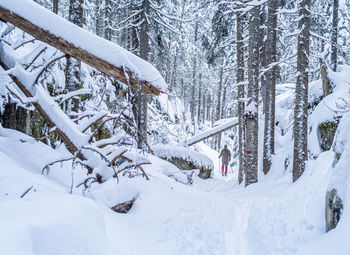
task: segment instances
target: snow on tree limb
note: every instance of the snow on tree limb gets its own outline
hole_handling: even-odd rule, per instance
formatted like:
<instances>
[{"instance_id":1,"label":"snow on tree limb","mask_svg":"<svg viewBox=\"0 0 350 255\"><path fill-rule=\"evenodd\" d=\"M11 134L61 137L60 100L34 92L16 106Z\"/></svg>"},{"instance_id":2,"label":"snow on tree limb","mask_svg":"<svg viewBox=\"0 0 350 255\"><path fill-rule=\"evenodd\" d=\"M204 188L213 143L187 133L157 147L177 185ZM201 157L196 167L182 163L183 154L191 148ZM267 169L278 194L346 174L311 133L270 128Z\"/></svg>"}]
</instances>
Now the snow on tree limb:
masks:
<instances>
[{"instance_id":1,"label":"snow on tree limb","mask_svg":"<svg viewBox=\"0 0 350 255\"><path fill-rule=\"evenodd\" d=\"M135 89L140 89L143 93L159 95L166 92L167 86L163 78L154 66L126 50L118 45L97 36L84 29L77 26L71 23L41 6L31 1L23 0L12 0L10 1L2 1L0 4L0 19L4 20L18 27L35 38L48 44L58 49L66 54L70 55L86 63L124 83L129 85Z\"/></svg>"},{"instance_id":2,"label":"snow on tree limb","mask_svg":"<svg viewBox=\"0 0 350 255\"><path fill-rule=\"evenodd\" d=\"M235 116L234 118L224 119L226 121L220 121L220 123L219 125L214 127L199 134L194 136L186 141L185 144L186 146L190 146L194 144L204 140L210 137L229 129L234 127L234 126L238 125L238 120Z\"/></svg>"},{"instance_id":3,"label":"snow on tree limb","mask_svg":"<svg viewBox=\"0 0 350 255\"><path fill-rule=\"evenodd\" d=\"M51 131L55 131L63 141L69 151L73 154L74 158L78 157L82 161L75 162L83 165L89 169L88 173L97 175L94 177L87 177L92 178L98 182L102 182L111 177L117 177L117 169L101 149L93 144L90 135L84 133L92 124L108 115L107 111L100 112L84 122L80 126L76 124L66 115L55 101L44 88L36 84L37 71L28 72L22 68L18 61L12 48L0 41L0 65L8 74L14 83L13 88L17 87L23 94L20 101L32 103L51 128ZM113 161L118 155L114 154ZM17 93L12 88L12 93Z\"/></svg>"}]
</instances>

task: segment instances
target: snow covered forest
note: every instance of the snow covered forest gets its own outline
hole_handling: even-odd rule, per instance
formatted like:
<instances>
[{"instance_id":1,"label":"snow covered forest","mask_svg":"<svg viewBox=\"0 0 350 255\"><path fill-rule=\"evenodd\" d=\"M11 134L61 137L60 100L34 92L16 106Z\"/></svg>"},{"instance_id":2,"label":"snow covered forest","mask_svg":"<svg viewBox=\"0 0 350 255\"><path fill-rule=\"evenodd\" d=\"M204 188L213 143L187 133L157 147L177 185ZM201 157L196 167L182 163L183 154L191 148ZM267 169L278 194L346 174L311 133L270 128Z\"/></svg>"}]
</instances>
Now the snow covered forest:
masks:
<instances>
[{"instance_id":1,"label":"snow covered forest","mask_svg":"<svg viewBox=\"0 0 350 255\"><path fill-rule=\"evenodd\" d=\"M48 0L0 0L0 254L17 255L121 254L218 255L311 255L350 254L350 63L350 0Z\"/></svg>"}]
</instances>

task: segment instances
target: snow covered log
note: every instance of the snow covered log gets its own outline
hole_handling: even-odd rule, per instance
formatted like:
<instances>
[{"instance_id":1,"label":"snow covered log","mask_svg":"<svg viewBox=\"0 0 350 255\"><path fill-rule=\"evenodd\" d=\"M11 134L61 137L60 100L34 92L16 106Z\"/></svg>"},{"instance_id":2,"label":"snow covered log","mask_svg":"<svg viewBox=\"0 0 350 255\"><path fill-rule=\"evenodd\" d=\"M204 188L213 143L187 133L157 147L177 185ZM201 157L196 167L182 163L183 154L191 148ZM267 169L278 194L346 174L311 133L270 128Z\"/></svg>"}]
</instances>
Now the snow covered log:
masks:
<instances>
[{"instance_id":1,"label":"snow covered log","mask_svg":"<svg viewBox=\"0 0 350 255\"><path fill-rule=\"evenodd\" d=\"M210 178L212 172L214 168L214 165L211 159L205 155L190 148L184 147L180 145L176 144L168 144L164 145L156 145L151 147L155 155L173 164L177 167L182 170L188 170L199 169L199 173L198 176L203 179Z\"/></svg>"},{"instance_id":2,"label":"snow covered log","mask_svg":"<svg viewBox=\"0 0 350 255\"><path fill-rule=\"evenodd\" d=\"M1 1L0 6L0 19L8 22L19 28L37 39L46 43L75 58L80 60L104 73L109 75L135 89L139 89L146 94L153 94L158 95L166 92L167 86L163 78L154 66L133 54L116 44L95 35L90 32L71 23L32 1L24 0L13 0L9 1Z\"/></svg>"},{"instance_id":3,"label":"snow covered log","mask_svg":"<svg viewBox=\"0 0 350 255\"><path fill-rule=\"evenodd\" d=\"M202 141L208 138L217 134L225 131L238 125L238 121L237 117L233 117L235 118L230 118L221 120L218 122L217 123L218 125L197 135L196 135L189 139L185 142L185 146L190 146Z\"/></svg>"}]
</instances>

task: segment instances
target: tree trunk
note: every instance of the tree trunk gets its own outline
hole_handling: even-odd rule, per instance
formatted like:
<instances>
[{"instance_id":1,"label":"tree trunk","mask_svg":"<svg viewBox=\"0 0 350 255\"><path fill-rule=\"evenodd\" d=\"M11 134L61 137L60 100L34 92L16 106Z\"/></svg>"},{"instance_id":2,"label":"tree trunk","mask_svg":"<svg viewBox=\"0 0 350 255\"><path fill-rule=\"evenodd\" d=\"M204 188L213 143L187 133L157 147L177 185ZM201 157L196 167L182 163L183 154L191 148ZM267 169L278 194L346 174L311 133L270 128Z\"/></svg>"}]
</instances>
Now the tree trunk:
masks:
<instances>
[{"instance_id":1,"label":"tree trunk","mask_svg":"<svg viewBox=\"0 0 350 255\"><path fill-rule=\"evenodd\" d=\"M323 96L324 97L328 96L331 92L331 85L328 73L328 68L326 63L323 57L320 57L319 59L321 78L322 80ZM321 43L321 51L323 54L324 50L324 40L322 40Z\"/></svg>"},{"instance_id":2,"label":"tree trunk","mask_svg":"<svg viewBox=\"0 0 350 255\"><path fill-rule=\"evenodd\" d=\"M323 97L329 96L327 95L331 94L331 87L328 73L327 68L327 66L324 59L322 58L319 59L320 67L321 77L322 81L323 95Z\"/></svg>"},{"instance_id":3,"label":"tree trunk","mask_svg":"<svg viewBox=\"0 0 350 255\"><path fill-rule=\"evenodd\" d=\"M59 0L53 0L53 12L56 14L58 14L58 10Z\"/></svg>"},{"instance_id":4,"label":"tree trunk","mask_svg":"<svg viewBox=\"0 0 350 255\"><path fill-rule=\"evenodd\" d=\"M212 107L211 95L208 95L207 102L207 110L206 112L207 114L206 118L209 122L211 119L211 105Z\"/></svg>"},{"instance_id":5,"label":"tree trunk","mask_svg":"<svg viewBox=\"0 0 350 255\"><path fill-rule=\"evenodd\" d=\"M201 109L202 103L201 105L202 89L202 75L203 74L199 73L199 77L198 92L198 100L197 117L197 121L198 125L200 124L201 120Z\"/></svg>"},{"instance_id":6,"label":"tree trunk","mask_svg":"<svg viewBox=\"0 0 350 255\"><path fill-rule=\"evenodd\" d=\"M196 108L195 101L196 87L197 79L196 81L197 75L197 55L198 54L194 53L193 66L193 80L191 96L190 108L191 114L191 119L194 126L195 124L195 112ZM195 32L194 39L194 44L196 45L198 38L198 22L196 22L195 29L194 34Z\"/></svg>"},{"instance_id":7,"label":"tree trunk","mask_svg":"<svg viewBox=\"0 0 350 255\"><path fill-rule=\"evenodd\" d=\"M220 119L225 118L225 106L226 96L227 86L224 86L223 96L222 101L222 107L220 115Z\"/></svg>"},{"instance_id":8,"label":"tree trunk","mask_svg":"<svg viewBox=\"0 0 350 255\"><path fill-rule=\"evenodd\" d=\"M236 53L237 61L237 81L238 113L238 120L239 124L238 131L239 139L238 137L239 143L239 168L238 179L239 185L243 182L245 170L245 151L244 153L245 147L245 119L244 114L245 110L244 103L241 99L245 97L244 88L244 67L243 34L243 25L241 13L237 13L236 18L236 24L237 30L236 37L237 43L236 47L237 47Z\"/></svg>"},{"instance_id":9,"label":"tree trunk","mask_svg":"<svg viewBox=\"0 0 350 255\"><path fill-rule=\"evenodd\" d=\"M223 79L223 67L220 67L219 86L217 98L217 106L215 119L216 121L220 119L221 111L221 102L222 98L221 97L222 93ZM216 149L219 150L221 149L221 133L216 136Z\"/></svg>"},{"instance_id":10,"label":"tree trunk","mask_svg":"<svg viewBox=\"0 0 350 255\"><path fill-rule=\"evenodd\" d=\"M205 93L203 94L202 103L203 101L202 106L202 122L204 125L206 118L206 109L207 105L206 107L207 102L206 98L206 94Z\"/></svg>"},{"instance_id":11,"label":"tree trunk","mask_svg":"<svg viewBox=\"0 0 350 255\"><path fill-rule=\"evenodd\" d=\"M259 7L254 7L250 13L249 30L250 35L249 40L248 77L249 84L248 89L248 95L249 101L247 106L245 110L246 120L246 161L247 159L245 178L245 186L247 186L258 181L258 110L259 72L259 42L258 38L259 34Z\"/></svg>"},{"instance_id":12,"label":"tree trunk","mask_svg":"<svg viewBox=\"0 0 350 255\"><path fill-rule=\"evenodd\" d=\"M148 122L147 124L148 102L147 104L148 99L147 95L144 94L138 91L137 95L138 117L139 115L138 121L139 119L138 126L139 131L138 140L138 148L146 148L147 136ZM146 16L148 12L149 14L150 4L148 0L144 0L142 6L143 11L142 14L143 23L141 24L140 35L140 57L148 62L149 54L149 38L148 34L149 30L149 25Z\"/></svg>"},{"instance_id":13,"label":"tree trunk","mask_svg":"<svg viewBox=\"0 0 350 255\"><path fill-rule=\"evenodd\" d=\"M220 67L219 82L219 87L217 96L218 100L217 102L216 119L214 120L219 120L220 118L221 106L221 102L222 98L221 97L222 93L223 79L223 67Z\"/></svg>"},{"instance_id":14,"label":"tree trunk","mask_svg":"<svg viewBox=\"0 0 350 255\"><path fill-rule=\"evenodd\" d=\"M95 25L96 35L97 35L101 37L103 36L104 32L103 16L104 16L101 10L102 1L100 0L95 0Z\"/></svg>"},{"instance_id":15,"label":"tree trunk","mask_svg":"<svg viewBox=\"0 0 350 255\"><path fill-rule=\"evenodd\" d=\"M333 71L336 71L337 65L337 48L338 30L338 14L339 4L339 0L334 0L333 3L333 10L332 29L331 48L331 60Z\"/></svg>"},{"instance_id":16,"label":"tree trunk","mask_svg":"<svg viewBox=\"0 0 350 255\"><path fill-rule=\"evenodd\" d=\"M176 45L175 57L174 55L173 70L171 76L171 80L169 88L169 92L172 92L176 90L177 78L177 66L178 52L178 48Z\"/></svg>"},{"instance_id":17,"label":"tree trunk","mask_svg":"<svg viewBox=\"0 0 350 255\"><path fill-rule=\"evenodd\" d=\"M80 60L75 59L70 56L67 56L66 60L66 88L69 92L77 90L80 88L81 84L80 74L81 64ZM70 0L69 11L69 21L81 27L82 27L83 13L83 0ZM73 98L68 101L68 112L71 110L75 112L79 112L79 99Z\"/></svg>"},{"instance_id":18,"label":"tree trunk","mask_svg":"<svg viewBox=\"0 0 350 255\"><path fill-rule=\"evenodd\" d=\"M104 33L104 38L110 41L112 40L112 31L111 27L112 11L112 6L111 8L112 2L109 0L105 0L105 6L104 27L105 28Z\"/></svg>"},{"instance_id":19,"label":"tree trunk","mask_svg":"<svg viewBox=\"0 0 350 255\"><path fill-rule=\"evenodd\" d=\"M293 170L293 182L295 182L303 173L305 169L305 162L307 159L307 131L308 118L307 114L308 100L308 79L309 57L310 29L310 0L301 0L299 8L299 21L298 28L301 32L299 33L298 40L297 67L297 72L298 74L296 82L294 120L294 147Z\"/></svg>"},{"instance_id":20,"label":"tree trunk","mask_svg":"<svg viewBox=\"0 0 350 255\"><path fill-rule=\"evenodd\" d=\"M259 46L260 44L259 56L260 66L264 68L266 68L268 59L270 58L270 54L267 58L268 53L267 42L266 34L267 30L265 27L266 27L268 21L266 19L265 5L264 4L260 6L259 15ZM263 112L264 114L266 110L267 98L268 88L266 76L266 73L261 75L260 89L263 106Z\"/></svg>"},{"instance_id":21,"label":"tree trunk","mask_svg":"<svg viewBox=\"0 0 350 255\"><path fill-rule=\"evenodd\" d=\"M271 157L274 153L274 147L275 125L275 96L276 74L276 67L270 65L277 61L277 53L276 49L277 39L277 35L276 31L277 25L277 1L273 0L268 1L268 17L267 24L268 26L266 54L269 56L266 60L265 68L270 68L267 72L265 77L266 91L265 115L264 130L264 140L263 163L263 171L265 175L270 171L271 165Z\"/></svg>"},{"instance_id":22,"label":"tree trunk","mask_svg":"<svg viewBox=\"0 0 350 255\"><path fill-rule=\"evenodd\" d=\"M27 113L26 109L23 108L18 106L14 103L10 102L6 104L4 108L4 112L1 114L0 112L0 122L4 128L14 129L24 133L26 133L27 121Z\"/></svg>"}]
</instances>

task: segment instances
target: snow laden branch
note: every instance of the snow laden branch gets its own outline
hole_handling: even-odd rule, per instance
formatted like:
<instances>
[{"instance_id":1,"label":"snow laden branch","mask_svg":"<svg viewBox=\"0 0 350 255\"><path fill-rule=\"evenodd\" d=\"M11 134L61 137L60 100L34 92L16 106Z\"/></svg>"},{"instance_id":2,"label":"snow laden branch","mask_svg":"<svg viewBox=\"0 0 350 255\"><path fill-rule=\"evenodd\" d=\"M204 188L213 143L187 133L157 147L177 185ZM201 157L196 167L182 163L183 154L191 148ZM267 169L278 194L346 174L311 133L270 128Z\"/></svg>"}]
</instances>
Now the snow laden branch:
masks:
<instances>
[{"instance_id":1,"label":"snow laden branch","mask_svg":"<svg viewBox=\"0 0 350 255\"><path fill-rule=\"evenodd\" d=\"M186 146L190 146L195 144L206 139L224 131L234 127L237 125L238 125L238 120L235 116L234 118L224 119L217 122L216 121L217 126L214 126L214 127L199 134L194 136L186 141L185 144Z\"/></svg>"},{"instance_id":2,"label":"snow laden branch","mask_svg":"<svg viewBox=\"0 0 350 255\"><path fill-rule=\"evenodd\" d=\"M93 67L136 89L140 89L143 93L159 95L166 92L167 86L163 78L156 68L147 62L133 54L116 44L95 35L90 32L71 23L32 1L22 0L12 0L10 1L1 1L0 6L0 19L8 22L21 29L35 38L48 44L70 56L80 60Z\"/></svg>"},{"instance_id":3,"label":"snow laden branch","mask_svg":"<svg viewBox=\"0 0 350 255\"><path fill-rule=\"evenodd\" d=\"M8 86L12 95L25 104L33 104L37 110L51 128L51 132L55 132L62 140L73 156L67 160L73 159L73 164L80 164L88 169L88 176L83 186L88 187L89 180L96 182L101 183L110 178L118 178L118 174L130 168L138 168L147 180L148 178L141 165L150 163L146 160L132 160L132 155L125 158L129 148L124 145L128 142L119 138L111 138L104 141L94 142L93 137L96 133L90 130L93 125L106 118L106 121L115 119L119 116L114 115L107 111L89 114L85 116L86 120L82 120L79 125L67 116L55 100L62 100L83 93L90 92L87 90L82 90L78 91L74 94L61 95L55 98L50 96L44 88L36 83L38 72L40 76L40 68L31 72L25 70L16 57L16 53L11 46L0 42L0 65L10 77L14 83ZM116 161L121 158L125 159L130 163L127 167L125 165L117 166ZM47 165L47 167L63 160L62 159Z\"/></svg>"}]
</instances>

